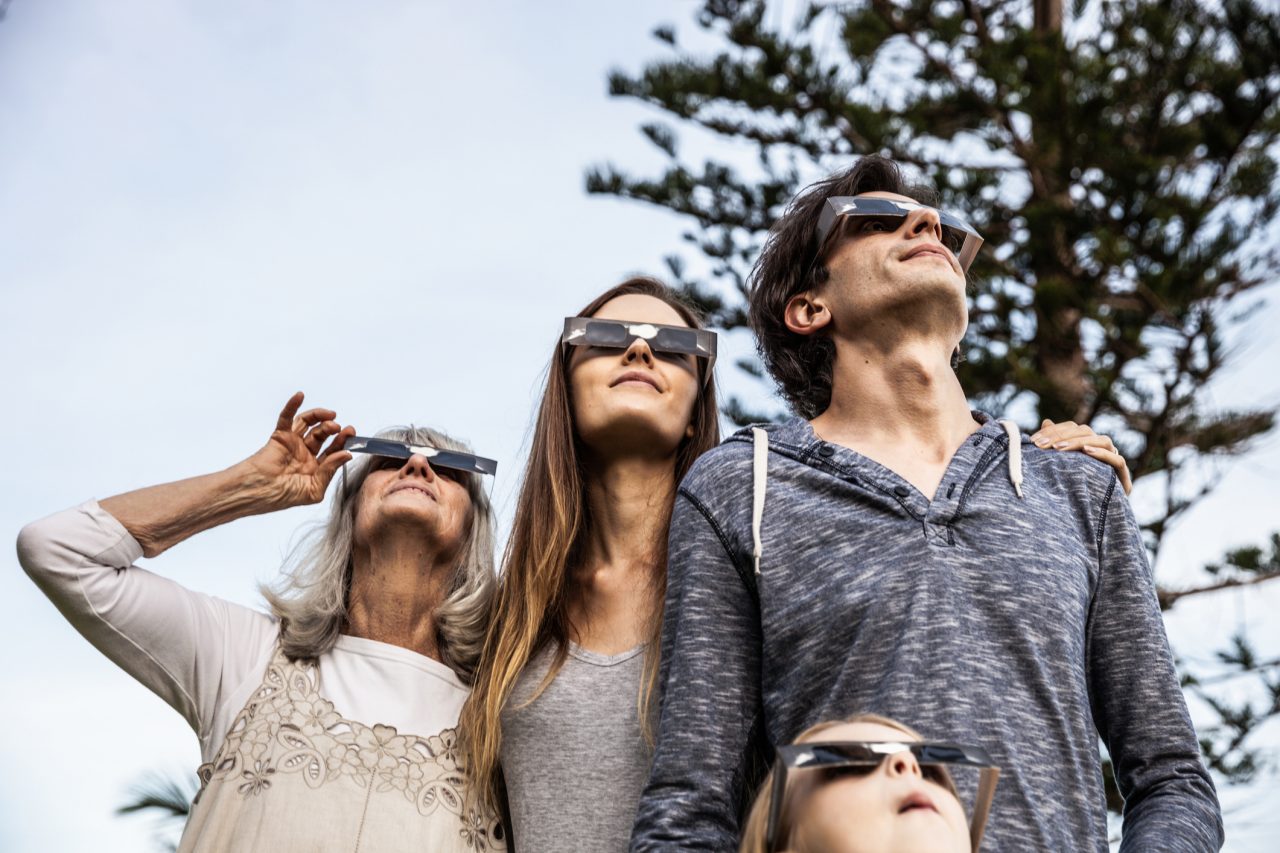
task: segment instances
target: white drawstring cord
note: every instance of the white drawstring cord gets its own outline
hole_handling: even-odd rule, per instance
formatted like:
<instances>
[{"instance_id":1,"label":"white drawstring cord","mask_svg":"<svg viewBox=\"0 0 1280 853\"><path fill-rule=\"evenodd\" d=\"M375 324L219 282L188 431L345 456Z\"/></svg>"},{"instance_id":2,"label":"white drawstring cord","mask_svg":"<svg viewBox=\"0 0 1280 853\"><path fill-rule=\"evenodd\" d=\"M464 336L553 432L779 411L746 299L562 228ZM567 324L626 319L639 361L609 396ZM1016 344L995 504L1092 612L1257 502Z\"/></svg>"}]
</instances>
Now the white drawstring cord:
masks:
<instances>
[{"instance_id":1,"label":"white drawstring cord","mask_svg":"<svg viewBox=\"0 0 1280 853\"><path fill-rule=\"evenodd\" d=\"M1019 499L1023 498L1022 484L1023 479L1021 443L1021 435L1020 430L1016 423L1011 420L1005 419L1000 421L1009 438L1008 457L1008 470L1009 478Z\"/></svg>"},{"instance_id":2,"label":"white drawstring cord","mask_svg":"<svg viewBox=\"0 0 1280 853\"><path fill-rule=\"evenodd\" d=\"M761 526L766 492L768 439L766 431L758 427L752 427L754 443L753 472L752 527L754 571L756 576L760 576L760 562L762 554Z\"/></svg>"}]
</instances>

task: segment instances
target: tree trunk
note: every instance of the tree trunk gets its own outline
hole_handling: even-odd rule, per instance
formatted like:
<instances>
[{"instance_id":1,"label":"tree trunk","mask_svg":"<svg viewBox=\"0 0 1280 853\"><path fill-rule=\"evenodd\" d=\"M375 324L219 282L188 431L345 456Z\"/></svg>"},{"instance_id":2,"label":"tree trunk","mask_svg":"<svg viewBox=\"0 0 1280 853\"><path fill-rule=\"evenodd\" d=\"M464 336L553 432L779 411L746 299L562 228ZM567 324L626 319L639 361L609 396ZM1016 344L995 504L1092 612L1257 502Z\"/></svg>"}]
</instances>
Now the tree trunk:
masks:
<instances>
[{"instance_id":1,"label":"tree trunk","mask_svg":"<svg viewBox=\"0 0 1280 853\"><path fill-rule=\"evenodd\" d=\"M1038 33L1060 32L1062 24L1062 7L1061 0L1034 0L1034 30Z\"/></svg>"}]
</instances>

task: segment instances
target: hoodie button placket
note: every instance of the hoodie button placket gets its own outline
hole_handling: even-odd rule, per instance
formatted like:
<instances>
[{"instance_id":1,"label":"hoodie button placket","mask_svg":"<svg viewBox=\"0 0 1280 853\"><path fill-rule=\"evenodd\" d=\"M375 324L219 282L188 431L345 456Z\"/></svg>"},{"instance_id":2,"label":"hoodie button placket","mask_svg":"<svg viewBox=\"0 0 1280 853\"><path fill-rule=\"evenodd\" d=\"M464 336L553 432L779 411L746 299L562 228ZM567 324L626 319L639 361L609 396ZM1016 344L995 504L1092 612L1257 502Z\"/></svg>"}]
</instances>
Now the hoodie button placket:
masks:
<instances>
[{"instance_id":1,"label":"hoodie button placket","mask_svg":"<svg viewBox=\"0 0 1280 853\"><path fill-rule=\"evenodd\" d=\"M956 539L952 523L955 519L966 478L972 475L974 467L985 449L984 445L987 436L975 434L958 449L939 486L934 501L930 503L924 522L925 536L930 545L938 547L955 547Z\"/></svg>"},{"instance_id":2,"label":"hoodie button placket","mask_svg":"<svg viewBox=\"0 0 1280 853\"><path fill-rule=\"evenodd\" d=\"M940 547L951 547L955 545L954 536L950 523L954 517L962 487L949 470L946 478L939 487L935 501L931 504L925 523L928 532L927 536L930 544Z\"/></svg>"},{"instance_id":3,"label":"hoodie button placket","mask_svg":"<svg viewBox=\"0 0 1280 853\"><path fill-rule=\"evenodd\" d=\"M924 525L926 538L930 545L938 547L950 547L954 545L950 528L945 525L926 521Z\"/></svg>"}]
</instances>

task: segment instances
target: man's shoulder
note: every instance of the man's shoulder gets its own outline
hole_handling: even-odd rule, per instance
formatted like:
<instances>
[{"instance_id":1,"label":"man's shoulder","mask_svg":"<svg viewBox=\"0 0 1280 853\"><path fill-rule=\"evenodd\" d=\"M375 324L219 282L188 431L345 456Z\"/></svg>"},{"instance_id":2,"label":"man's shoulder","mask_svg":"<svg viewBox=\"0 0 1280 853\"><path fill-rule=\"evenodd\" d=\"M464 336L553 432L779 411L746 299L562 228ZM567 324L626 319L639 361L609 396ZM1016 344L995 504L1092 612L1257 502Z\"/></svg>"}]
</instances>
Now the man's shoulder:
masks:
<instances>
[{"instance_id":1,"label":"man's shoulder","mask_svg":"<svg viewBox=\"0 0 1280 853\"><path fill-rule=\"evenodd\" d=\"M717 497L750 486L753 460L751 440L742 440L735 434L697 459L680 484L680 491L704 501L713 500Z\"/></svg>"},{"instance_id":2,"label":"man's shoulder","mask_svg":"<svg viewBox=\"0 0 1280 853\"><path fill-rule=\"evenodd\" d=\"M1062 451L1054 449L1042 449L1024 438L1022 446L1023 456L1029 469L1054 482L1074 495L1086 499L1091 503L1097 503L1113 492L1119 483L1115 470L1108 464L1080 451Z\"/></svg>"},{"instance_id":3,"label":"man's shoulder","mask_svg":"<svg viewBox=\"0 0 1280 853\"><path fill-rule=\"evenodd\" d=\"M750 491L754 465L755 429L766 431L770 452L785 452L797 439L796 435L803 423L798 417L783 422L751 424L730 435L718 446L705 453L694 463L681 485L682 491L698 494L709 493Z\"/></svg>"}]
</instances>

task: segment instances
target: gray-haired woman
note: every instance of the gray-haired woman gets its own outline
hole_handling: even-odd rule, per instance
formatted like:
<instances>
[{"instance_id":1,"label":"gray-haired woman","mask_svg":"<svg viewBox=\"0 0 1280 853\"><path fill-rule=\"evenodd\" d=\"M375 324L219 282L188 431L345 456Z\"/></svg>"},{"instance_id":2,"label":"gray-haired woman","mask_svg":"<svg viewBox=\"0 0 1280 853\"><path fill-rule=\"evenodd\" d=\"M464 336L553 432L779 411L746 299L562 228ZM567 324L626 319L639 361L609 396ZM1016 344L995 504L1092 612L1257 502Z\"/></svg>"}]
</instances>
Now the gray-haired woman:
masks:
<instances>
[{"instance_id":1,"label":"gray-haired woman","mask_svg":"<svg viewBox=\"0 0 1280 853\"><path fill-rule=\"evenodd\" d=\"M470 809L454 747L457 716L468 691L494 586L492 514L478 475L455 460L469 458L467 447L431 429L397 429L380 433L384 447L399 446L407 458L371 454L349 465L328 516L275 587L263 587L272 616L191 591L132 564L141 556L153 557L194 534L234 519L320 501L336 472L353 457L346 447L355 429L338 425L332 410L312 409L298 414L304 396L298 392L287 403L265 447L224 471L84 504L25 527L17 542L22 565L71 623L96 647L185 716L199 736L202 751L201 790L179 850L493 850L506 848L496 816Z\"/></svg>"}]
</instances>

